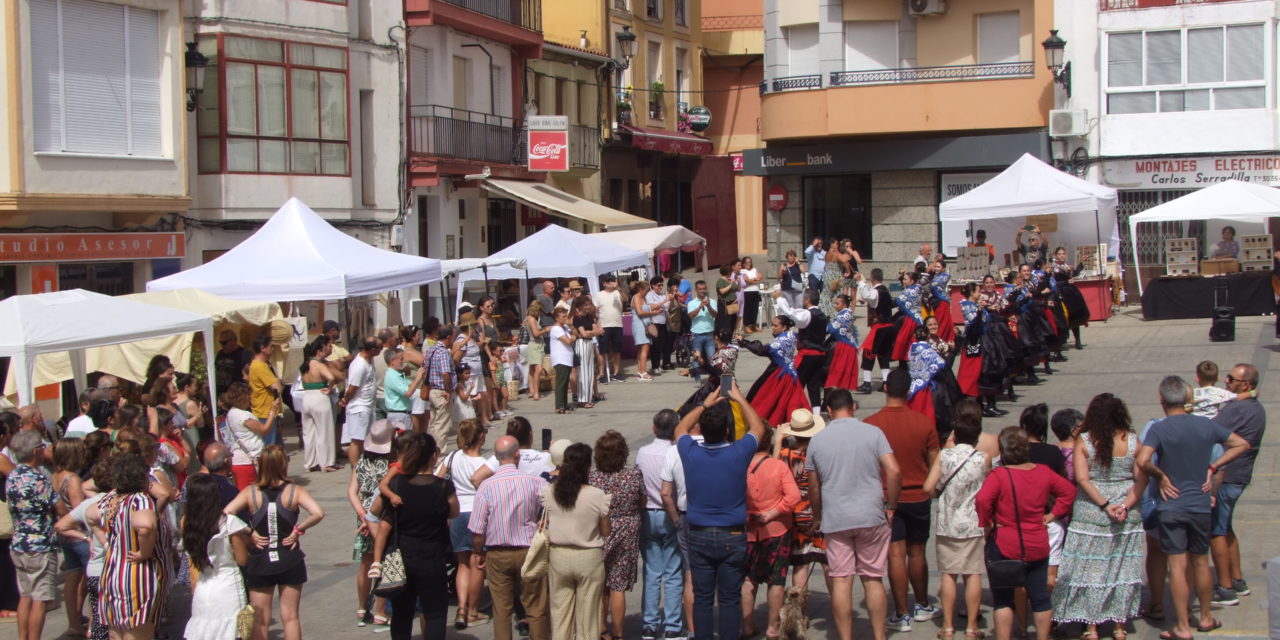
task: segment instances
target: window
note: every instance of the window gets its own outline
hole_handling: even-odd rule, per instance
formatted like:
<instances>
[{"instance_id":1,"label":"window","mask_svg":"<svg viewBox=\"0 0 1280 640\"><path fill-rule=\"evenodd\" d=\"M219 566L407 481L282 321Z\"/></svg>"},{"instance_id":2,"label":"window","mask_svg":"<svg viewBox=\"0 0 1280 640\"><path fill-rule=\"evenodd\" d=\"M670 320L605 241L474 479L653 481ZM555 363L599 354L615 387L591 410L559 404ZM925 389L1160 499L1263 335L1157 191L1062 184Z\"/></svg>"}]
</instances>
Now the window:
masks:
<instances>
[{"instance_id":1,"label":"window","mask_svg":"<svg viewBox=\"0 0 1280 640\"><path fill-rule=\"evenodd\" d=\"M899 67L898 52L898 21L852 21L845 24L845 70L869 70L894 69Z\"/></svg>"},{"instance_id":2,"label":"window","mask_svg":"<svg viewBox=\"0 0 1280 640\"><path fill-rule=\"evenodd\" d=\"M202 93L198 131L200 136L199 163L201 172L349 175L347 53L345 49L226 35L218 40L220 49L205 78L218 77L226 111L219 114L218 91Z\"/></svg>"},{"instance_id":3,"label":"window","mask_svg":"<svg viewBox=\"0 0 1280 640\"><path fill-rule=\"evenodd\" d=\"M163 154L161 79L162 53L158 11L82 0L29 0L30 12L34 146L37 152L78 153L120 156L159 157Z\"/></svg>"},{"instance_id":4,"label":"window","mask_svg":"<svg viewBox=\"0 0 1280 640\"><path fill-rule=\"evenodd\" d=\"M662 20L662 0L645 0L646 6L646 18L653 20Z\"/></svg>"},{"instance_id":5,"label":"window","mask_svg":"<svg viewBox=\"0 0 1280 640\"><path fill-rule=\"evenodd\" d=\"M1020 34L1019 13L1015 11L1005 12L978 14L978 47L977 58L978 64L994 64L1018 62L1021 58L1019 48Z\"/></svg>"},{"instance_id":6,"label":"window","mask_svg":"<svg viewBox=\"0 0 1280 640\"><path fill-rule=\"evenodd\" d=\"M807 177L803 178L804 237L848 238L864 259L872 259L872 221L871 174L850 174L848 175Z\"/></svg>"},{"instance_id":7,"label":"window","mask_svg":"<svg viewBox=\"0 0 1280 640\"><path fill-rule=\"evenodd\" d=\"M673 87L678 110L687 111L691 97L689 84L691 79L689 71L688 49L677 46L675 60L675 86Z\"/></svg>"},{"instance_id":8,"label":"window","mask_svg":"<svg viewBox=\"0 0 1280 640\"><path fill-rule=\"evenodd\" d=\"M687 0L673 0L673 11L675 24L679 26L688 26L687 15Z\"/></svg>"},{"instance_id":9,"label":"window","mask_svg":"<svg viewBox=\"0 0 1280 640\"><path fill-rule=\"evenodd\" d=\"M1265 108L1266 104L1267 82L1264 75L1265 38L1263 24L1250 24L1195 28L1108 34L1106 72L1107 114L1120 114Z\"/></svg>"},{"instance_id":10,"label":"window","mask_svg":"<svg viewBox=\"0 0 1280 640\"><path fill-rule=\"evenodd\" d=\"M800 75L815 74L819 72L818 42L819 38L818 25L813 23L808 25L794 26L785 28L789 70L787 75Z\"/></svg>"},{"instance_id":11,"label":"window","mask_svg":"<svg viewBox=\"0 0 1280 640\"><path fill-rule=\"evenodd\" d=\"M650 117L654 119L661 119L663 115L665 89L662 72L663 68L662 51L662 41L649 41L647 45L645 63L648 79L647 94L649 99Z\"/></svg>"}]
</instances>

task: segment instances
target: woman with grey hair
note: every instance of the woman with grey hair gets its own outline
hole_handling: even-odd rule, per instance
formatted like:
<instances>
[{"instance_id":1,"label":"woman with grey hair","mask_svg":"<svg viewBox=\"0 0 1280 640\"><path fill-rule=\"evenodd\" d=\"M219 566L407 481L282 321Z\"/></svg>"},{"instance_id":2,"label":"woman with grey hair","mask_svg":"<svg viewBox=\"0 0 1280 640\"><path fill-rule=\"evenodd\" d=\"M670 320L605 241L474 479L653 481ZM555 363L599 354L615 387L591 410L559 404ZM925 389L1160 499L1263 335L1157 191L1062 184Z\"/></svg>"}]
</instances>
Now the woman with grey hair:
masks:
<instances>
[{"instance_id":1,"label":"woman with grey hair","mask_svg":"<svg viewBox=\"0 0 1280 640\"><path fill-rule=\"evenodd\" d=\"M54 509L57 499L51 480L36 467L38 458L42 456L45 443L37 431L20 431L12 436L9 443L10 456L16 465L8 475L5 484L5 501L9 506L15 530L10 541L9 552L16 570L19 598L17 612L18 640L38 640L41 636L45 620L47 603L55 599L55 585L58 569L57 540L54 529Z\"/></svg>"}]
</instances>

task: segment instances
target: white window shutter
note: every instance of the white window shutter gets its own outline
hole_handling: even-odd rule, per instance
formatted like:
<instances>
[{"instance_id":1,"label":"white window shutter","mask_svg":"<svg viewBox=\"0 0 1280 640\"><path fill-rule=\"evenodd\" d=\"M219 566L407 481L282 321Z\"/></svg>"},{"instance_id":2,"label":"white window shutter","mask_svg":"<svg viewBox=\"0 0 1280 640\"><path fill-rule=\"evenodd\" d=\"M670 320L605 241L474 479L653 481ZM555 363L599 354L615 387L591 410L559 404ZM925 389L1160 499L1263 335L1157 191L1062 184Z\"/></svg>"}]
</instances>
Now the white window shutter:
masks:
<instances>
[{"instance_id":1,"label":"white window shutter","mask_svg":"<svg viewBox=\"0 0 1280 640\"><path fill-rule=\"evenodd\" d=\"M1188 83L1198 83L1221 82L1223 78L1223 62L1224 58L1223 31L1219 26L1214 28L1190 29L1187 33L1187 45Z\"/></svg>"},{"instance_id":2,"label":"white window shutter","mask_svg":"<svg viewBox=\"0 0 1280 640\"><path fill-rule=\"evenodd\" d=\"M1182 70L1182 32L1178 30L1170 31L1152 31L1146 33L1147 48L1146 53L1146 85L1174 85L1183 83Z\"/></svg>"},{"instance_id":3,"label":"white window shutter","mask_svg":"<svg viewBox=\"0 0 1280 640\"><path fill-rule=\"evenodd\" d=\"M899 25L897 21L850 21L845 23L845 60L844 69L852 71L894 69L900 66L898 52L898 35Z\"/></svg>"},{"instance_id":4,"label":"white window shutter","mask_svg":"<svg viewBox=\"0 0 1280 640\"><path fill-rule=\"evenodd\" d=\"M160 77L161 49L159 31L159 14L155 11L127 7L128 21L127 39L130 107L129 112L129 129L132 141L130 155L156 157L162 154L161 88Z\"/></svg>"},{"instance_id":5,"label":"white window shutter","mask_svg":"<svg viewBox=\"0 0 1280 640\"><path fill-rule=\"evenodd\" d=\"M1117 87L1138 86L1142 85L1142 33L1118 33L1109 35L1107 40L1108 54L1108 86Z\"/></svg>"},{"instance_id":6,"label":"white window shutter","mask_svg":"<svg viewBox=\"0 0 1280 640\"><path fill-rule=\"evenodd\" d=\"M431 104L429 96L429 80L433 70L431 64L431 50L416 46L411 48L410 57L410 72L411 76L410 83L410 107L424 106Z\"/></svg>"},{"instance_id":7,"label":"white window shutter","mask_svg":"<svg viewBox=\"0 0 1280 640\"><path fill-rule=\"evenodd\" d=\"M1010 12L987 13L978 15L978 53L977 60L979 64L993 64L1019 62L1020 20L1018 11Z\"/></svg>"},{"instance_id":8,"label":"white window shutter","mask_svg":"<svg viewBox=\"0 0 1280 640\"><path fill-rule=\"evenodd\" d=\"M126 64L126 19L124 7L83 0L62 0L62 30L64 81L65 137L68 151L117 155L127 154L129 150L128 135L129 84Z\"/></svg>"},{"instance_id":9,"label":"white window shutter","mask_svg":"<svg viewBox=\"0 0 1280 640\"><path fill-rule=\"evenodd\" d=\"M32 95L34 146L36 152L57 152L63 150L62 141L61 52L58 19L58 0L29 0L31 37Z\"/></svg>"},{"instance_id":10,"label":"white window shutter","mask_svg":"<svg viewBox=\"0 0 1280 640\"><path fill-rule=\"evenodd\" d=\"M1227 81L1262 80L1265 54L1264 50L1262 25L1227 26Z\"/></svg>"}]
</instances>

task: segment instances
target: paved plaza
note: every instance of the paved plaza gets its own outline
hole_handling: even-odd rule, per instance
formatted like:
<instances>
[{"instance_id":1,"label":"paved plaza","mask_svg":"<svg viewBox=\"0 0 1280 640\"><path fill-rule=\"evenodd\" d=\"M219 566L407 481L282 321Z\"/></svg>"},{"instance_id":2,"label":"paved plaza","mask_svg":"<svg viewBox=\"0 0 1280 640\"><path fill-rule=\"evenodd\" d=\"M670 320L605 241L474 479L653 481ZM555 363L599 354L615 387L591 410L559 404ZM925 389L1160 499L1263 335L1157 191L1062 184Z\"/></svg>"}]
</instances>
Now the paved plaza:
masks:
<instances>
[{"instance_id":1,"label":"paved plaza","mask_svg":"<svg viewBox=\"0 0 1280 640\"><path fill-rule=\"evenodd\" d=\"M1280 358L1274 363L1273 317L1239 319L1234 343L1208 342L1208 320L1142 322L1135 308L1108 321L1084 329L1085 351L1067 351L1069 358L1044 385L1020 388L1019 403L1001 405L1012 412L1007 419L987 419L984 429L990 433L1015 422L1017 413L1030 403L1047 402L1052 411L1069 406L1084 410L1093 395L1107 390L1121 396L1129 405L1136 428L1159 414L1156 386L1161 377L1174 373L1193 381L1195 364L1204 358L1216 361L1224 371L1237 362L1253 362L1261 372L1261 398L1275 417L1280 409L1272 400L1280 396ZM302 541L308 560L309 581L304 588L301 617L305 637L340 638L378 637L387 627L355 627L354 616L356 605L351 544L356 522L346 497L348 471L336 473L304 473L296 478L314 494L326 512L326 519ZM1259 563L1280 553L1272 533L1280 531L1280 516L1276 516L1280 471L1275 452L1280 450L1280 429L1269 430L1254 476L1255 481L1242 500L1236 522L1242 545L1245 576L1255 592L1236 606L1216 611L1225 627L1203 638L1263 638L1267 637L1266 581ZM688 379L670 372L650 382L627 381L603 387L609 399L590 410L579 410L568 416L555 416L550 395L538 402L522 400L512 408L532 421L535 429L553 428L555 437L592 443L603 430L613 428L627 436L633 452L651 439L649 420L658 409L678 406L695 387ZM830 603L821 577L811 579L810 611L813 618L809 638L836 637L829 617ZM629 595L626 638L640 638L640 583ZM744 387L762 371L767 361L744 352L737 369ZM941 621L916 623L912 633L890 633L891 638L933 639ZM170 638L181 638L186 596L182 593L167 631ZM855 593L855 637L870 638L860 593ZM492 637L492 624L457 632L450 627L449 637L484 640ZM55 638L65 629L65 613L60 609L50 613L44 637ZM881 395L857 396L862 405L857 415L867 416L884 404ZM1155 640L1160 629L1138 619L1134 639ZM930 576L930 591L937 594L937 572ZM983 607L990 635L989 595ZM763 629L764 605L758 601L757 616ZM301 456L293 456L293 471L301 472ZM278 621L272 628L272 639L281 637ZM296 447L294 431L288 430L289 444ZM927 556L934 565L932 541Z\"/></svg>"}]
</instances>

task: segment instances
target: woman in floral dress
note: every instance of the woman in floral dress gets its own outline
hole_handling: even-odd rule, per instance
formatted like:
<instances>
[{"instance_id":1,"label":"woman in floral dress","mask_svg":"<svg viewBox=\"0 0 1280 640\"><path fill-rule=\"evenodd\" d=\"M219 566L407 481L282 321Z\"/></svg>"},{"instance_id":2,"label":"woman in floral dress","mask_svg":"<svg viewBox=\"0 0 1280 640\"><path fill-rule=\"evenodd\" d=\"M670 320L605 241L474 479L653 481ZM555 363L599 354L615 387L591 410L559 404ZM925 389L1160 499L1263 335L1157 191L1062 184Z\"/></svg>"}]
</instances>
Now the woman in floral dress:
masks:
<instances>
[{"instance_id":1,"label":"woman in floral dress","mask_svg":"<svg viewBox=\"0 0 1280 640\"><path fill-rule=\"evenodd\" d=\"M595 469L589 474L589 484L610 495L610 532L604 543L605 587L603 597L605 613L612 630L602 629L602 635L622 639L625 613L625 593L631 590L637 580L641 518L646 500L641 473L637 467L625 467L630 452L625 438L618 431L610 430L600 436L595 445L594 454Z\"/></svg>"},{"instance_id":2,"label":"woman in floral dress","mask_svg":"<svg viewBox=\"0 0 1280 640\"><path fill-rule=\"evenodd\" d=\"M379 492L379 484L389 468L390 455L365 451L358 460L354 468L348 488L348 499L357 515L355 540L353 546L353 559L361 564L356 574L358 600L356 612L357 626L364 626L369 616L365 609L373 583L367 576L373 561L373 539L370 528L376 526L365 520ZM385 598L376 598L371 617L376 624L388 624Z\"/></svg>"},{"instance_id":3,"label":"woman in floral dress","mask_svg":"<svg viewBox=\"0 0 1280 640\"><path fill-rule=\"evenodd\" d=\"M1076 439L1074 463L1076 479L1079 486L1065 540L1058 582L1052 593L1054 620L1058 622L1081 622L1087 625L1083 640L1098 640L1098 625L1114 621L1114 640L1125 640L1125 623L1138 615L1144 566L1144 537L1138 504L1147 480L1134 462L1139 439L1133 430L1129 413L1123 401L1109 393L1102 393L1092 400L1085 414L1081 436Z\"/></svg>"}]
</instances>

